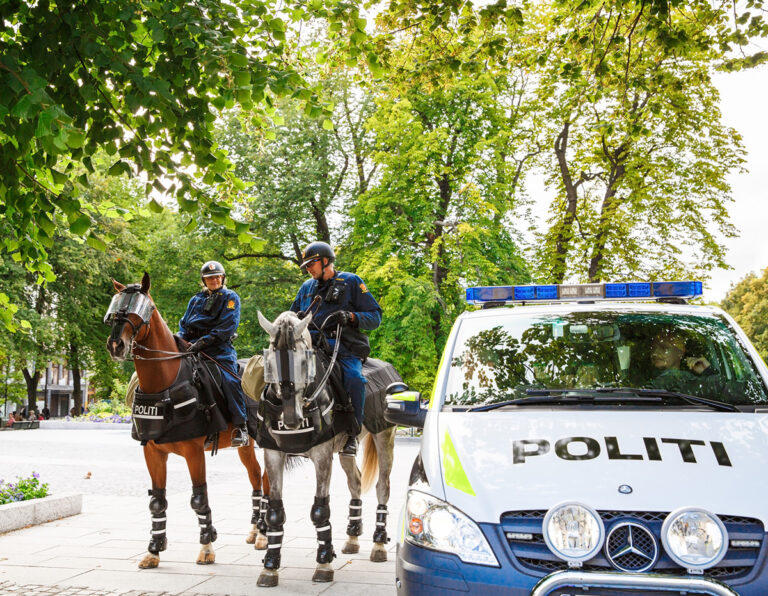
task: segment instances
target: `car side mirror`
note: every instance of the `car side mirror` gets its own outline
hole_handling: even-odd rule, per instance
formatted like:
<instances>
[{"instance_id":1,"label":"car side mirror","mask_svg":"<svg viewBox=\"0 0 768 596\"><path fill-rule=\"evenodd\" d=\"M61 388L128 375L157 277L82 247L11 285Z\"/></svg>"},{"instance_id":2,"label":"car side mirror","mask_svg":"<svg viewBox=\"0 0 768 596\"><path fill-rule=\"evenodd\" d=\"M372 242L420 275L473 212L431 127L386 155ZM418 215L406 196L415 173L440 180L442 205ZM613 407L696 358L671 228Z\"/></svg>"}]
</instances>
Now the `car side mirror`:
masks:
<instances>
[{"instance_id":1,"label":"car side mirror","mask_svg":"<svg viewBox=\"0 0 768 596\"><path fill-rule=\"evenodd\" d=\"M401 382L396 382L387 387L385 418L388 422L398 425L419 428L423 428L427 412L427 404L426 400L422 400L420 392L416 391L410 391L407 385Z\"/></svg>"}]
</instances>

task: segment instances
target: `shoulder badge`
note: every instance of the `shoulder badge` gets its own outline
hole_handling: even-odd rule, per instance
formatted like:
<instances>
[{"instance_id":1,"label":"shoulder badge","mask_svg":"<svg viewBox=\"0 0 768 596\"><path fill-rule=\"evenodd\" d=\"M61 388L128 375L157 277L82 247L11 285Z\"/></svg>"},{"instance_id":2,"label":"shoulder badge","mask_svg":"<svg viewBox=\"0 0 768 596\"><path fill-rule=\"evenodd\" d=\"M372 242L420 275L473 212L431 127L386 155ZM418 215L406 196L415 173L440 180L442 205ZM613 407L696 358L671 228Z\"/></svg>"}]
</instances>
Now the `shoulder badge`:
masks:
<instances>
[{"instance_id":1,"label":"shoulder badge","mask_svg":"<svg viewBox=\"0 0 768 596\"><path fill-rule=\"evenodd\" d=\"M235 307L235 301L233 300L229 300L227 304L227 308L230 309L234 309Z\"/></svg>"},{"instance_id":2,"label":"shoulder badge","mask_svg":"<svg viewBox=\"0 0 768 596\"><path fill-rule=\"evenodd\" d=\"M367 288L365 284L361 282L359 285L360 288L363 294L368 292Z\"/></svg>"}]
</instances>

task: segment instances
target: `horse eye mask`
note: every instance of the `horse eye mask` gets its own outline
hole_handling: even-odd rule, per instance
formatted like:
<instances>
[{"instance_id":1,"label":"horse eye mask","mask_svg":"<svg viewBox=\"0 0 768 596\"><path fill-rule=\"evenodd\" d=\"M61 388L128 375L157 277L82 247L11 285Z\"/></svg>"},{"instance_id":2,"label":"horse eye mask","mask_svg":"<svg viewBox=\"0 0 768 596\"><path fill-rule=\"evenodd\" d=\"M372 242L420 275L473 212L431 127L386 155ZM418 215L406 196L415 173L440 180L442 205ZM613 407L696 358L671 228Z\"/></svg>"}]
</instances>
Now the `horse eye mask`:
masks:
<instances>
[{"instance_id":1,"label":"horse eye mask","mask_svg":"<svg viewBox=\"0 0 768 596\"><path fill-rule=\"evenodd\" d=\"M148 296L139 292L122 292L113 296L112 300L104 319L104 323L111 324L113 319L117 316L125 317L129 314L135 314L139 316L144 323L148 323L154 309L154 305Z\"/></svg>"},{"instance_id":2,"label":"horse eye mask","mask_svg":"<svg viewBox=\"0 0 768 596\"><path fill-rule=\"evenodd\" d=\"M265 349L263 353L264 369L264 379L266 383L292 382L296 385L307 385L313 381L316 374L314 350L285 350Z\"/></svg>"}]
</instances>

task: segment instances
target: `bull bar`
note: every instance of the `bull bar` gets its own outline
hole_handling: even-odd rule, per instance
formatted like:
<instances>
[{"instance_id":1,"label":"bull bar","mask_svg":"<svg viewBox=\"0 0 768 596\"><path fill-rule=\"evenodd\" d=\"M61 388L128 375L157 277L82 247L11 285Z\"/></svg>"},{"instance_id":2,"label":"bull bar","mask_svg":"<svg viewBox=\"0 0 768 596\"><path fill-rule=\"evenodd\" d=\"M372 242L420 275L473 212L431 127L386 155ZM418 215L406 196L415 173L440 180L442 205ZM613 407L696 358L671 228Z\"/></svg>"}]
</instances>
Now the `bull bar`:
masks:
<instances>
[{"instance_id":1,"label":"bull bar","mask_svg":"<svg viewBox=\"0 0 768 596\"><path fill-rule=\"evenodd\" d=\"M653 592L657 591L670 590L696 594L704 594L712 596L739 596L736 591L719 581L710 578L686 576L682 577L661 574L645 573L590 572L574 570L566 570L553 573L541 579L532 590L531 596L546 596L553 590L566 587L585 588L636 589Z\"/></svg>"}]
</instances>

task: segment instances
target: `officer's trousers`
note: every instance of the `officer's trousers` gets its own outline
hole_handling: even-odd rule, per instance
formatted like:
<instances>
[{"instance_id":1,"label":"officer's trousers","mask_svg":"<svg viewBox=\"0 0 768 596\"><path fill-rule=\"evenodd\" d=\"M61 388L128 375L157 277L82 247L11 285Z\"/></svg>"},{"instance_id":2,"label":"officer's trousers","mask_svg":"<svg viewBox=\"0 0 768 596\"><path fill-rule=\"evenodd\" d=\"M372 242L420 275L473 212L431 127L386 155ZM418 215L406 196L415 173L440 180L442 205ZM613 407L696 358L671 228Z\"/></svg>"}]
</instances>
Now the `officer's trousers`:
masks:
<instances>
[{"instance_id":1,"label":"officer's trousers","mask_svg":"<svg viewBox=\"0 0 768 596\"><path fill-rule=\"evenodd\" d=\"M226 397L229 411L234 425L240 425L246 423L246 417L245 400L240 381L228 372L220 368L222 376L222 388ZM238 370L236 355L234 351L225 353L212 354L205 350L210 356L227 368L236 373Z\"/></svg>"},{"instance_id":2,"label":"officer's trousers","mask_svg":"<svg viewBox=\"0 0 768 596\"><path fill-rule=\"evenodd\" d=\"M365 385L367 382L362 373L362 361L354 357L348 358L338 358L337 360L342 372L344 388L351 400L354 410L355 417L359 425L362 425L365 396Z\"/></svg>"}]
</instances>

